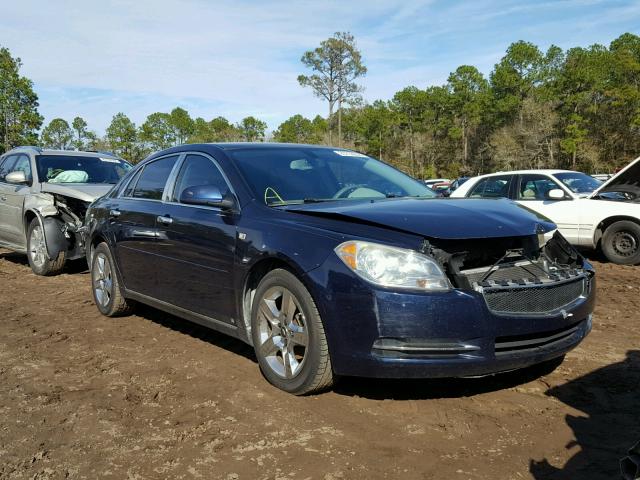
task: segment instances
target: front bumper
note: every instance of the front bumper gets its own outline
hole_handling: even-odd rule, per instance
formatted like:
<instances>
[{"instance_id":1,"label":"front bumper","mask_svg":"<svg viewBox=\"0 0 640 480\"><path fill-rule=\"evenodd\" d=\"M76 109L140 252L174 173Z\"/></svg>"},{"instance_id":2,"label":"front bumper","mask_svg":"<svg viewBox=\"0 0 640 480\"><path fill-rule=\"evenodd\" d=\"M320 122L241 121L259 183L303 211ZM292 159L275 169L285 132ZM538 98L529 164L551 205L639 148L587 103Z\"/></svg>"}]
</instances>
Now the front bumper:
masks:
<instances>
[{"instance_id":1,"label":"front bumper","mask_svg":"<svg viewBox=\"0 0 640 480\"><path fill-rule=\"evenodd\" d=\"M591 330L595 296L595 277L591 276L583 296L565 308L546 314L496 314L489 309L481 293L463 290L433 293L415 292L402 292L376 287L358 278L339 261L330 258L324 266L307 274L307 283L313 292L323 319L333 367L336 374L370 377L415 378L481 376L526 367L561 356L579 344Z\"/></svg>"}]
</instances>

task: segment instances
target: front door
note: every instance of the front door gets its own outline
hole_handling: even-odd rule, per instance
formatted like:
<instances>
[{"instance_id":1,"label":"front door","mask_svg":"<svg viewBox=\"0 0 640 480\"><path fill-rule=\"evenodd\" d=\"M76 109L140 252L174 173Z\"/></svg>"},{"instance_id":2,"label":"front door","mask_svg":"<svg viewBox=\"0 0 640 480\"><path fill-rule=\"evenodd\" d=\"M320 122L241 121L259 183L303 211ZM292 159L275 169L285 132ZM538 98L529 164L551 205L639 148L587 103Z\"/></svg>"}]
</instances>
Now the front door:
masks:
<instances>
[{"instance_id":1,"label":"front door","mask_svg":"<svg viewBox=\"0 0 640 480\"><path fill-rule=\"evenodd\" d=\"M523 174L519 176L518 186L515 193L517 202L545 216L555 223L563 236L572 244L579 244L580 211L575 204L575 200L565 192L565 199L557 200L549 199L547 195L550 190L557 189L565 191L557 182L547 175L539 174Z\"/></svg>"},{"instance_id":2,"label":"front door","mask_svg":"<svg viewBox=\"0 0 640 480\"><path fill-rule=\"evenodd\" d=\"M181 308L225 322L231 322L236 314L233 274L235 251L237 214L215 207L195 206L180 203L180 194L189 187L205 185L217 186L223 194L231 191L216 162L208 156L197 154L188 154L180 167L173 190L170 194L157 223L158 239L157 244L160 298Z\"/></svg>"},{"instance_id":3,"label":"front door","mask_svg":"<svg viewBox=\"0 0 640 480\"><path fill-rule=\"evenodd\" d=\"M0 170L0 219L1 223L0 228L0 240L17 247L26 248L26 241L23 211L25 196L30 192L32 179L30 159L28 155L22 154L10 156L4 161ZM6 175L16 171L23 171L28 181L28 184L10 184L5 182Z\"/></svg>"}]
</instances>

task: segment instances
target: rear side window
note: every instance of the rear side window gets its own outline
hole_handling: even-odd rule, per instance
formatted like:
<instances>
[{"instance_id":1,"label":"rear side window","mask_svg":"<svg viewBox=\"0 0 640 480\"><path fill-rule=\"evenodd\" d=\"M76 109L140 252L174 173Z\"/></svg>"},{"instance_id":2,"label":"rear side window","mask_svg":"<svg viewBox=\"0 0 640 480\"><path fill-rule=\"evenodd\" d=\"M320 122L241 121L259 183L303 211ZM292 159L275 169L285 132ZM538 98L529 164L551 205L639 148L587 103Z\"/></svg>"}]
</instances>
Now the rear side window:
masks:
<instances>
[{"instance_id":1,"label":"rear side window","mask_svg":"<svg viewBox=\"0 0 640 480\"><path fill-rule=\"evenodd\" d=\"M475 198L509 198L509 187L512 176L508 175L504 176L494 176L485 178L479 181L471 190L468 197Z\"/></svg>"},{"instance_id":2,"label":"rear side window","mask_svg":"<svg viewBox=\"0 0 640 480\"><path fill-rule=\"evenodd\" d=\"M140 174L133 190L132 197L137 198L156 200L161 200L164 192L165 185L178 156L171 156L154 161L144 166L142 173Z\"/></svg>"},{"instance_id":3,"label":"rear side window","mask_svg":"<svg viewBox=\"0 0 640 480\"><path fill-rule=\"evenodd\" d=\"M176 181L176 186L174 190L172 201L178 202L183 191L188 188L198 186L213 186L218 188L223 196L230 190L223 176L217 166L209 158L199 155L187 155L184 161L181 168Z\"/></svg>"}]
</instances>

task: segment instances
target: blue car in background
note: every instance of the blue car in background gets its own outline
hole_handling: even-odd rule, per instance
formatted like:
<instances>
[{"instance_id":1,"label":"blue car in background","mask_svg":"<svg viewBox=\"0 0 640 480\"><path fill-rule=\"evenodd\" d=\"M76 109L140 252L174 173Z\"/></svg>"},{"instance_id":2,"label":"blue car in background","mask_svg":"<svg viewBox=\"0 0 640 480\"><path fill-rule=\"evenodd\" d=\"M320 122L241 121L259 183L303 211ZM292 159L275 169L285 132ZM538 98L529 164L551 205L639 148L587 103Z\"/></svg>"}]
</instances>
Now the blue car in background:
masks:
<instances>
[{"instance_id":1,"label":"blue car in background","mask_svg":"<svg viewBox=\"0 0 640 480\"><path fill-rule=\"evenodd\" d=\"M594 304L595 280L592 266L572 248L547 219L507 200L471 199L441 200L419 182L380 161L347 149L302 145L240 143L184 145L156 153L130 171L110 193L94 202L87 211L85 227L93 296L98 309L106 316L125 315L136 300L233 336L253 345L262 373L274 385L295 395L328 389L338 376L397 377L451 377L484 375L511 370L561 357L588 335Z\"/></svg>"}]
</instances>

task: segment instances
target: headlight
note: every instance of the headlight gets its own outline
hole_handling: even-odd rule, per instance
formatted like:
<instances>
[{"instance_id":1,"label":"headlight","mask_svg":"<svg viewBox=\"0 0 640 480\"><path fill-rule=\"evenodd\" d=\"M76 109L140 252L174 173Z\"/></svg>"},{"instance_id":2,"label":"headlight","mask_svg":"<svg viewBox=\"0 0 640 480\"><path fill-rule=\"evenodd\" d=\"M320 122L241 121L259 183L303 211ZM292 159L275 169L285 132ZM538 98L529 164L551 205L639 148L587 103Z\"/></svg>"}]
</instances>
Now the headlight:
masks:
<instances>
[{"instance_id":1,"label":"headlight","mask_svg":"<svg viewBox=\"0 0 640 480\"><path fill-rule=\"evenodd\" d=\"M450 284L447 278L435 261L427 256L412 250L361 241L348 241L335 248L336 253L346 265L358 275L369 282L382 286L435 291L450 290Z\"/></svg>"}]
</instances>

